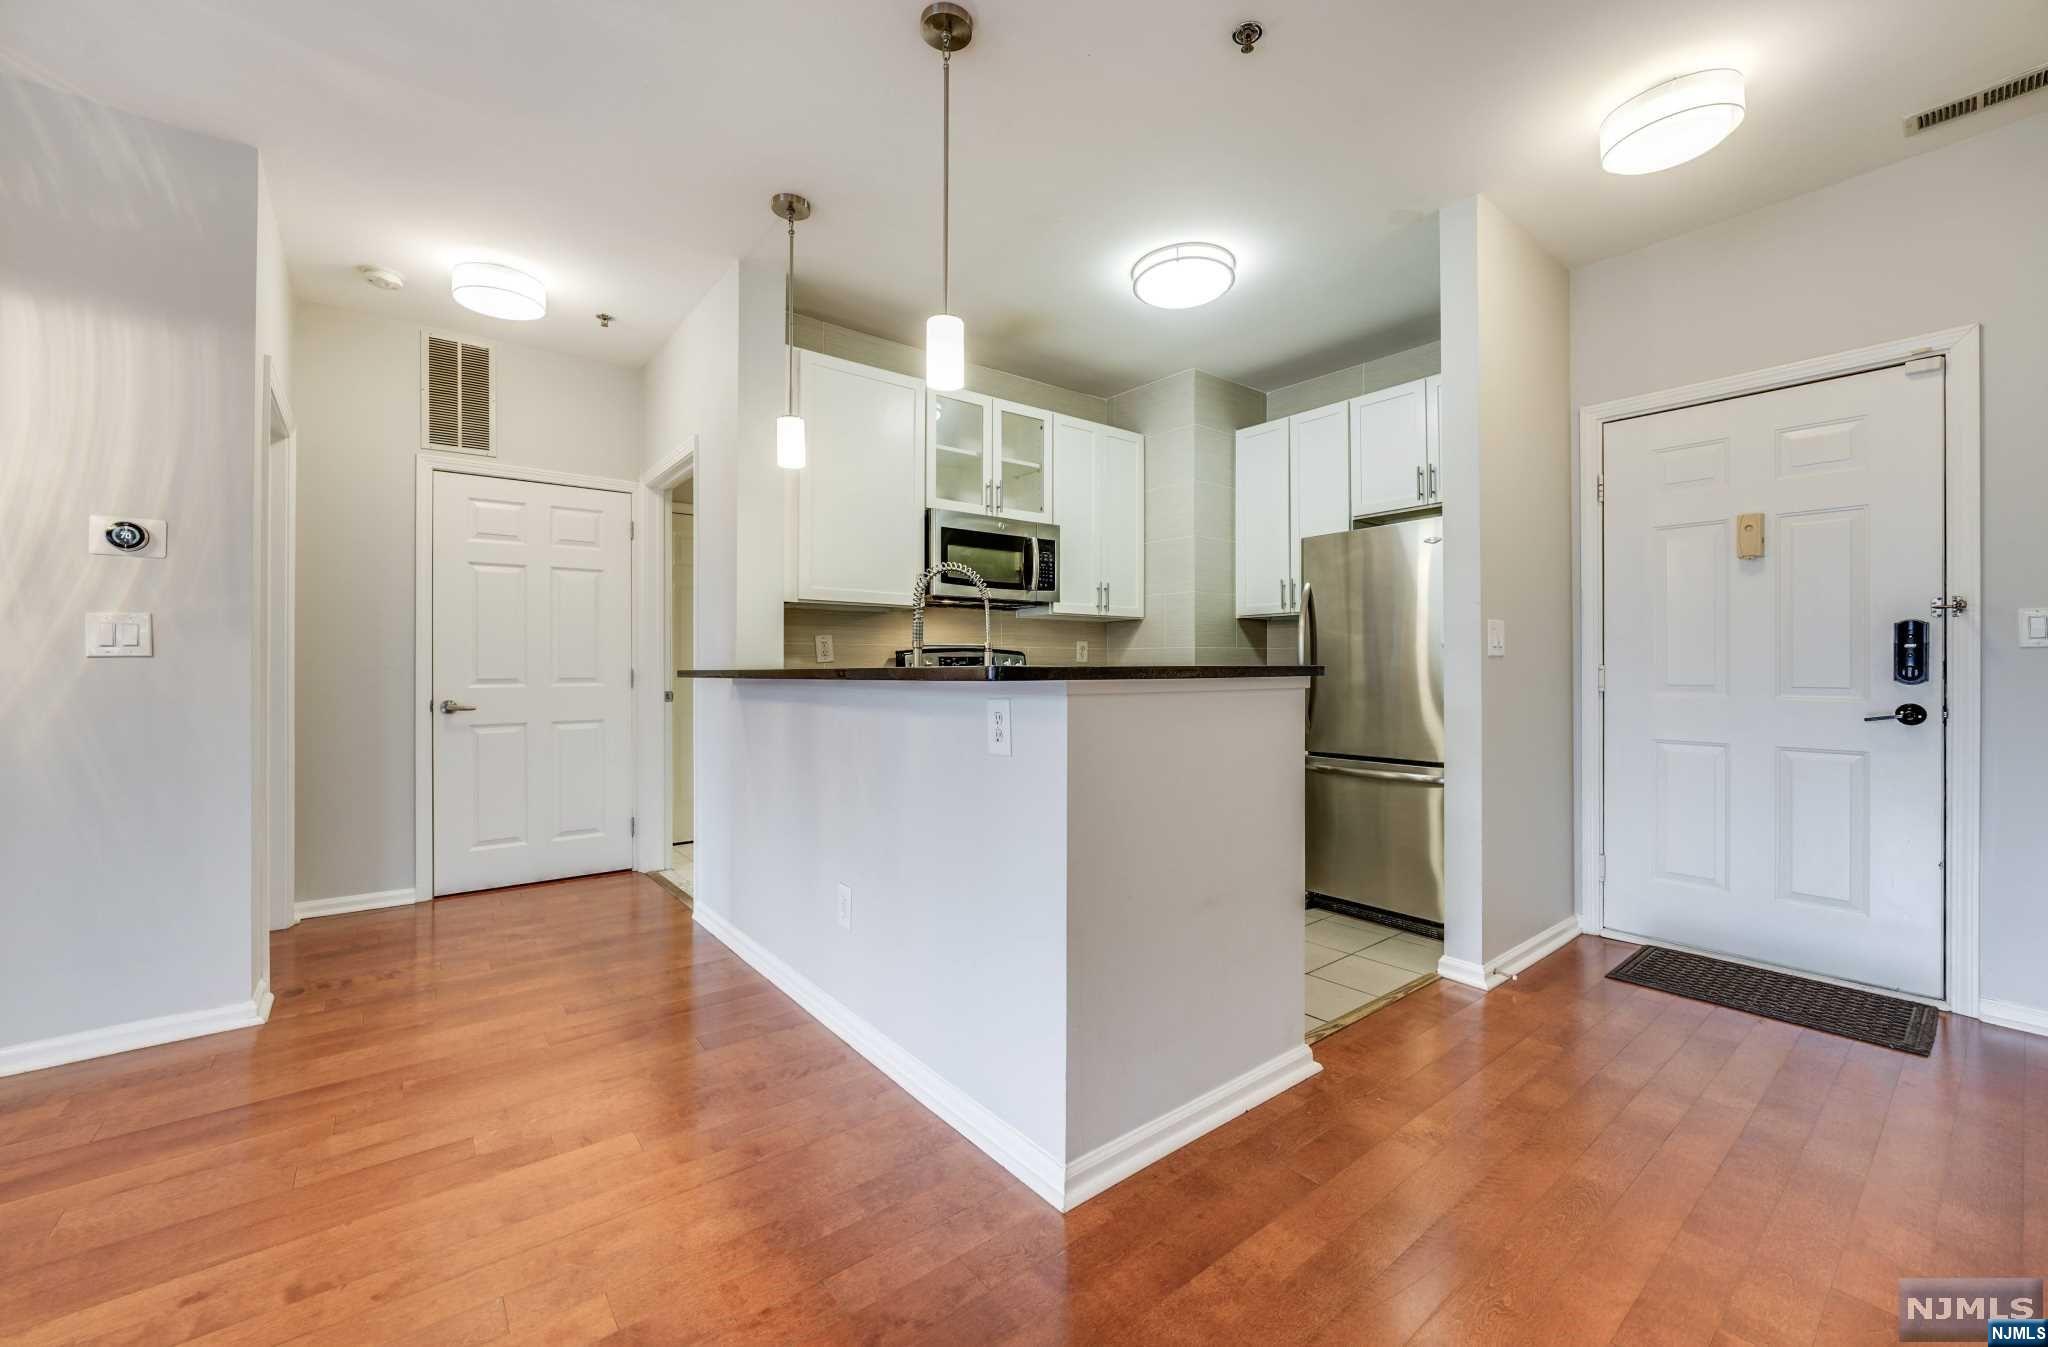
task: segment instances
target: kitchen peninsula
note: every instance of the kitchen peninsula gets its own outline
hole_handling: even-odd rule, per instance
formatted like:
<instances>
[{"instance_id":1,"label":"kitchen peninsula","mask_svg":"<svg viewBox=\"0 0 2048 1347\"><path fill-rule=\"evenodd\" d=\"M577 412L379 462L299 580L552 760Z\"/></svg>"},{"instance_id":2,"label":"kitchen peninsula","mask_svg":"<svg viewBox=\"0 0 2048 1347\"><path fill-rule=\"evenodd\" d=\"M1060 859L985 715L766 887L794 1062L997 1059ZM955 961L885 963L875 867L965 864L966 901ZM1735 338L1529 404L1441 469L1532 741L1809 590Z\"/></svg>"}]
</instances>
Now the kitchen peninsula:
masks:
<instances>
[{"instance_id":1,"label":"kitchen peninsula","mask_svg":"<svg viewBox=\"0 0 2048 1347\"><path fill-rule=\"evenodd\" d=\"M727 857L701 850L698 865L729 877L697 894L695 920L1047 1201L1064 1211L1320 1069L1302 1042L1303 708L1312 669L1298 666L1087 666L685 670L682 677L732 680L740 778Z\"/></svg>"}]
</instances>

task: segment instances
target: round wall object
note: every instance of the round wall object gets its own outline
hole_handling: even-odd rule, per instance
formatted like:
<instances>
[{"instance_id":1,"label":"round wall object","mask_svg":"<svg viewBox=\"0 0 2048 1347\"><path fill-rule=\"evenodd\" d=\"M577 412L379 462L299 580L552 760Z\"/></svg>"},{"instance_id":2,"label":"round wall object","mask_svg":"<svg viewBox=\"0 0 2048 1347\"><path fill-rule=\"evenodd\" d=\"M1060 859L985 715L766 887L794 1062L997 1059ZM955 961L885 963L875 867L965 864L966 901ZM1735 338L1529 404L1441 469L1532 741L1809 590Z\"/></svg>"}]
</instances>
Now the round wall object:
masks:
<instances>
[{"instance_id":1,"label":"round wall object","mask_svg":"<svg viewBox=\"0 0 2048 1347\"><path fill-rule=\"evenodd\" d=\"M141 524L127 520L117 520L105 529L104 535L109 545L123 552L134 552L147 548L152 538L149 530Z\"/></svg>"}]
</instances>

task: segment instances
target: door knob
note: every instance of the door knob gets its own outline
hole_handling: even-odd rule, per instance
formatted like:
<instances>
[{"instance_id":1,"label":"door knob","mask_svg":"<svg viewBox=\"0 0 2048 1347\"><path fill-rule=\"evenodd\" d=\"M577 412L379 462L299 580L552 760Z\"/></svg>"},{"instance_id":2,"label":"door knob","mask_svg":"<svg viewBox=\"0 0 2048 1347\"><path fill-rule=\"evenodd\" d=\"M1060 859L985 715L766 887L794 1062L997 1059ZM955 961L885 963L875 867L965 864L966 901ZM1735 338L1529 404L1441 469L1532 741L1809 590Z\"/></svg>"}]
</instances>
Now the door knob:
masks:
<instances>
[{"instance_id":1,"label":"door knob","mask_svg":"<svg viewBox=\"0 0 2048 1347\"><path fill-rule=\"evenodd\" d=\"M444 714L452 714L458 712L475 711L477 707L470 705L460 704L451 699L443 699L439 704L439 710Z\"/></svg>"},{"instance_id":2,"label":"door knob","mask_svg":"<svg viewBox=\"0 0 2048 1347\"><path fill-rule=\"evenodd\" d=\"M1874 722L1895 720L1902 724L1910 726L1921 724L1928 718L1926 710L1918 704L1908 702L1901 704L1891 712L1863 717L1866 722Z\"/></svg>"}]
</instances>

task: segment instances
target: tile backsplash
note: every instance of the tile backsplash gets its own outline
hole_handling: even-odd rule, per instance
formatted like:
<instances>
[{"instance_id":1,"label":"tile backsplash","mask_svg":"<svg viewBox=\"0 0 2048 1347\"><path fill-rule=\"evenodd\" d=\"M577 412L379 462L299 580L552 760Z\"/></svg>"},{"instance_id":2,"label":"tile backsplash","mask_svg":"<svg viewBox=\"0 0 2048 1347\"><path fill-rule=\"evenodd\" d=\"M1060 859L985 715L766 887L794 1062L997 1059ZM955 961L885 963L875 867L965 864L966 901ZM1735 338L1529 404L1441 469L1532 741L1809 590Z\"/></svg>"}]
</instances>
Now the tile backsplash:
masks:
<instances>
[{"instance_id":1,"label":"tile backsplash","mask_svg":"<svg viewBox=\"0 0 2048 1347\"><path fill-rule=\"evenodd\" d=\"M785 606L785 667L817 667L815 637L830 634L834 647L833 666L878 667L892 664L896 650L910 647L910 613L902 610L873 611L789 604ZM1106 632L1113 624L1083 619L1021 617L1000 609L992 614L992 640L995 647L1022 650L1031 665L1062 665L1076 663L1075 642L1085 640L1089 644L1088 663L1110 663ZM979 608L945 606L926 609L925 630L927 645L952 644L979 645L982 639L982 616Z\"/></svg>"}]
</instances>

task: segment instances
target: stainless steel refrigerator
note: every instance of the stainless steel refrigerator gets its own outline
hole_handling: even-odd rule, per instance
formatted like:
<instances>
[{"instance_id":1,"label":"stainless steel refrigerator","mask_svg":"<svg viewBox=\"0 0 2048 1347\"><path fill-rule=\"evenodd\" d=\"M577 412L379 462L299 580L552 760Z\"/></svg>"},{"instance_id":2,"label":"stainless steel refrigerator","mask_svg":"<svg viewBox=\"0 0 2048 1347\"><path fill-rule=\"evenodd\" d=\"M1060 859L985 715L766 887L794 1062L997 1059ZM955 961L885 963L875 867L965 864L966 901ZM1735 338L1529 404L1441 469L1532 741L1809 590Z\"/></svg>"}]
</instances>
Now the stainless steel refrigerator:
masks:
<instances>
[{"instance_id":1,"label":"stainless steel refrigerator","mask_svg":"<svg viewBox=\"0 0 2048 1347\"><path fill-rule=\"evenodd\" d=\"M1312 892L1439 923L1443 920L1443 727L1441 514L1414 515L1302 541L1303 588L1299 637L1304 660L1324 666L1307 699L1306 884Z\"/></svg>"}]
</instances>

